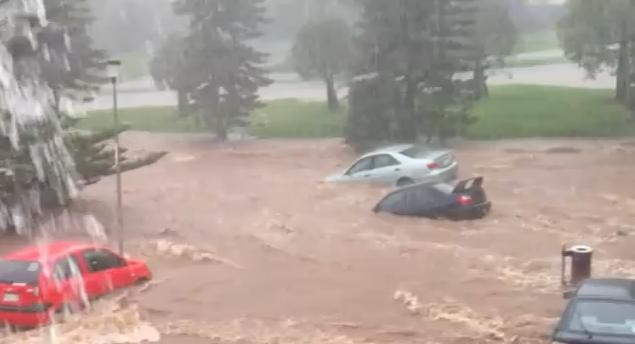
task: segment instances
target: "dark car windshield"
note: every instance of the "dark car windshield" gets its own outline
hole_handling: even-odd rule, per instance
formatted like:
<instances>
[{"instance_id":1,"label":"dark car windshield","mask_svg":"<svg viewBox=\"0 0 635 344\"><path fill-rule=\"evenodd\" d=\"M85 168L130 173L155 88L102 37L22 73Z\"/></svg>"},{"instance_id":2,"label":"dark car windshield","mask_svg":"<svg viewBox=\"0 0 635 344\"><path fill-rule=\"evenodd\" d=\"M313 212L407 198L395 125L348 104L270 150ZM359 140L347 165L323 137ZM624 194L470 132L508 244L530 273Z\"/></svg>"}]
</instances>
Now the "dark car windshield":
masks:
<instances>
[{"instance_id":1,"label":"dark car windshield","mask_svg":"<svg viewBox=\"0 0 635 344\"><path fill-rule=\"evenodd\" d=\"M0 283L23 283L29 285L37 285L41 268L40 264L36 262L26 261L16 261L0 260Z\"/></svg>"},{"instance_id":2,"label":"dark car windshield","mask_svg":"<svg viewBox=\"0 0 635 344\"><path fill-rule=\"evenodd\" d=\"M578 332L589 332L593 334L622 335L635 336L635 303L631 302L625 302L594 300L581 300L574 303L568 313L565 326L567 330Z\"/></svg>"}]
</instances>

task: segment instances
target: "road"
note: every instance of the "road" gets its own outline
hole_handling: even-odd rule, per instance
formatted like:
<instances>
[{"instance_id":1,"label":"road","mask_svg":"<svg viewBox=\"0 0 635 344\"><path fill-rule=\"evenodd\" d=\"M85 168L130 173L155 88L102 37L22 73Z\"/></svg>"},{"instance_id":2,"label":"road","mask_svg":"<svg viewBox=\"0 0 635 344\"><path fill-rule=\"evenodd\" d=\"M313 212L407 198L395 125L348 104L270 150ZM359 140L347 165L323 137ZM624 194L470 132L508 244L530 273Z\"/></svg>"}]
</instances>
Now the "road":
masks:
<instances>
[{"instance_id":1,"label":"road","mask_svg":"<svg viewBox=\"0 0 635 344\"><path fill-rule=\"evenodd\" d=\"M489 85L531 84L553 86L576 87L599 89L611 89L614 85L614 77L607 73L601 73L593 80L587 78L585 72L574 64L555 64L530 67L514 68L490 71ZM293 98L310 101L323 101L326 97L324 87L320 81L302 81L294 74L272 74L273 84L260 90L260 98L266 101ZM170 91L156 91L150 77L136 81L122 83L120 87L119 104L120 108L129 108L151 106L176 106L176 95ZM95 101L87 106L88 110L102 110L112 108L112 96L107 86L102 94L96 97ZM345 96L347 91L344 86L340 91L340 96Z\"/></svg>"}]
</instances>

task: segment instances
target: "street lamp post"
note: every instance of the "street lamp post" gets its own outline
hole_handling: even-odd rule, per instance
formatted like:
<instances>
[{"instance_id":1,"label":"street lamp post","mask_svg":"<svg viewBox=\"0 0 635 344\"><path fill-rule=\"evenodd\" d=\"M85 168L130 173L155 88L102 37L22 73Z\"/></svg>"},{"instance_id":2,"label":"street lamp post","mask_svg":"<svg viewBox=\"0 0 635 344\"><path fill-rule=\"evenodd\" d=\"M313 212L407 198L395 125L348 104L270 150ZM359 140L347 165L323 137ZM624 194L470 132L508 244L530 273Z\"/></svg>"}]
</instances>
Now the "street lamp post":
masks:
<instances>
[{"instance_id":1,"label":"street lamp post","mask_svg":"<svg viewBox=\"0 0 635 344\"><path fill-rule=\"evenodd\" d=\"M115 145L115 162L116 184L116 197L117 201L116 206L117 233L118 241L118 251L122 256L124 253L124 225L122 209L122 182L120 162L121 158L120 156L119 123L117 89L117 84L121 65L121 61L117 60L109 60L107 63L107 74L111 81L113 93L113 114L114 126L116 133L114 137Z\"/></svg>"}]
</instances>

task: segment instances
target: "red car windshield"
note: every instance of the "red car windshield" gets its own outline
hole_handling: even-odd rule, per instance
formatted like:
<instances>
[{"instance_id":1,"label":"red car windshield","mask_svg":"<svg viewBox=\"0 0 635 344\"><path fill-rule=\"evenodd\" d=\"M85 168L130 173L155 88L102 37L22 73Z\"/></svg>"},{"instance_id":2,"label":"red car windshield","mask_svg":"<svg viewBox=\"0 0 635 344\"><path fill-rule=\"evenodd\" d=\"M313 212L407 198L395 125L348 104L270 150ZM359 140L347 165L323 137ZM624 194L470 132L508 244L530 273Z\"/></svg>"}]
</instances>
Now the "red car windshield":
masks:
<instances>
[{"instance_id":1,"label":"red car windshield","mask_svg":"<svg viewBox=\"0 0 635 344\"><path fill-rule=\"evenodd\" d=\"M41 266L38 262L24 261L16 261L0 260L0 283L9 284L21 283L29 285L36 285L38 284Z\"/></svg>"}]
</instances>

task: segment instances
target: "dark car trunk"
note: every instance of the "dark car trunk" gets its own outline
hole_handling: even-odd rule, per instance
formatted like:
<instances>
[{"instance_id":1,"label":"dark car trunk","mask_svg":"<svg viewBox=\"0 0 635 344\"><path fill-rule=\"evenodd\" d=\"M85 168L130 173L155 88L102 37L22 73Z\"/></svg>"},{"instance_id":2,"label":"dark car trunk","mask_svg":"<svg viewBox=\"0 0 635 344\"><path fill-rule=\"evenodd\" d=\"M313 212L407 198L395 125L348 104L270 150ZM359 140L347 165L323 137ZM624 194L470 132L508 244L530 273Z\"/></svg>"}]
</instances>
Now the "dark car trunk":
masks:
<instances>
[{"instance_id":1,"label":"dark car trunk","mask_svg":"<svg viewBox=\"0 0 635 344\"><path fill-rule=\"evenodd\" d=\"M481 204L488 201L487 196L483 187L483 177L477 178L460 182L454 189L453 194L458 195L465 195L471 197L475 205Z\"/></svg>"}]
</instances>

